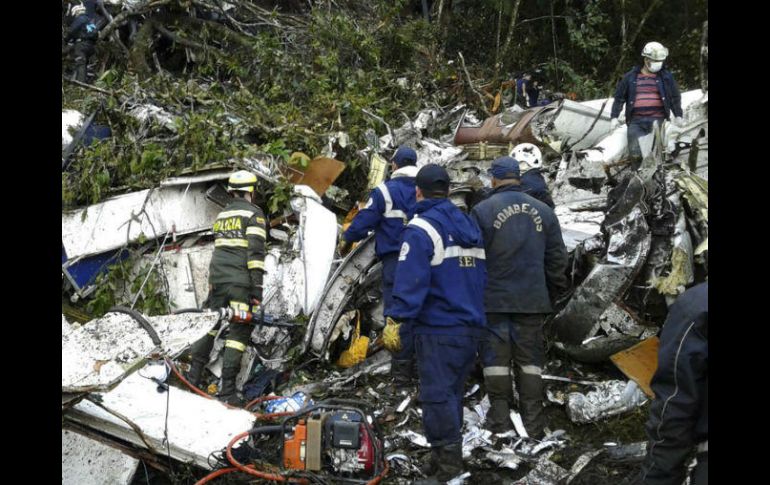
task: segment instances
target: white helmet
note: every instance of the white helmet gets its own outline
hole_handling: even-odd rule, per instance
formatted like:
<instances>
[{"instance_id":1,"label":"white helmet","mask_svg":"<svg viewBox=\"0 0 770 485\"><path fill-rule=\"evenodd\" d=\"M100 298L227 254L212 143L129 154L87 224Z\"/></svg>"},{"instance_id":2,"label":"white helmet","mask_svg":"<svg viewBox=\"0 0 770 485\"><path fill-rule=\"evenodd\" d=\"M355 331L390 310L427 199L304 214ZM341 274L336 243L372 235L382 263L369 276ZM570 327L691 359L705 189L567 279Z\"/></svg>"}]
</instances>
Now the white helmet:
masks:
<instances>
[{"instance_id":1,"label":"white helmet","mask_svg":"<svg viewBox=\"0 0 770 485\"><path fill-rule=\"evenodd\" d=\"M509 155L519 162L521 174L532 168L540 168L542 165L542 154L538 147L530 143L521 143L514 147Z\"/></svg>"},{"instance_id":2,"label":"white helmet","mask_svg":"<svg viewBox=\"0 0 770 485\"><path fill-rule=\"evenodd\" d=\"M82 4L78 4L78 5L73 6L71 10L71 15L74 17L85 13L86 9Z\"/></svg>"},{"instance_id":3,"label":"white helmet","mask_svg":"<svg viewBox=\"0 0 770 485\"><path fill-rule=\"evenodd\" d=\"M668 54L668 49L661 44L657 42L648 42L644 47L642 52L642 56L650 59L654 61L663 61L667 58Z\"/></svg>"}]
</instances>

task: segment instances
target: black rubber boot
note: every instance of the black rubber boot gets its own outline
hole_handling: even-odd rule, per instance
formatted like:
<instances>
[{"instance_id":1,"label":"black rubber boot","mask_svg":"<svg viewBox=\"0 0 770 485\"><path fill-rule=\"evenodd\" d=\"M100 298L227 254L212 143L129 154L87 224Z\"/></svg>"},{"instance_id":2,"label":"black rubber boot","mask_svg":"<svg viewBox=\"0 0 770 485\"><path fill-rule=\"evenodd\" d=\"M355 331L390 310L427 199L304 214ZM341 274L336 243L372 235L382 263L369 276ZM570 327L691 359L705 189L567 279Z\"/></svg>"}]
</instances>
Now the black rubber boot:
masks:
<instances>
[{"instance_id":1,"label":"black rubber boot","mask_svg":"<svg viewBox=\"0 0 770 485\"><path fill-rule=\"evenodd\" d=\"M463 473L464 471L464 466L462 452L462 446L461 442L451 444L438 448L439 456L438 471L435 477L439 482L445 482Z\"/></svg>"},{"instance_id":2,"label":"black rubber boot","mask_svg":"<svg viewBox=\"0 0 770 485\"><path fill-rule=\"evenodd\" d=\"M544 435L545 420L543 414L543 385L541 375L520 373L519 377L520 401L520 409L523 423L528 434L532 438L537 439L541 439Z\"/></svg>"},{"instance_id":3,"label":"black rubber boot","mask_svg":"<svg viewBox=\"0 0 770 485\"><path fill-rule=\"evenodd\" d=\"M191 358L192 362L191 367L186 377L191 384L197 387L199 387L205 366L208 362L209 356L214 343L214 336L207 334L196 342L191 349Z\"/></svg>"},{"instance_id":4,"label":"black rubber boot","mask_svg":"<svg viewBox=\"0 0 770 485\"><path fill-rule=\"evenodd\" d=\"M484 427L488 430L494 433L503 433L514 428L513 424L510 417L510 406L507 400L497 399L491 402L491 406L486 416L486 421Z\"/></svg>"},{"instance_id":5,"label":"black rubber boot","mask_svg":"<svg viewBox=\"0 0 770 485\"><path fill-rule=\"evenodd\" d=\"M190 369L185 377L192 385L196 387L200 387L202 377L206 362L197 359L193 359L191 365Z\"/></svg>"},{"instance_id":6,"label":"black rubber boot","mask_svg":"<svg viewBox=\"0 0 770 485\"><path fill-rule=\"evenodd\" d=\"M427 477L434 476L438 471L438 467L440 456L438 448L431 448L431 454L429 460L424 464L420 468L421 473Z\"/></svg>"},{"instance_id":7,"label":"black rubber boot","mask_svg":"<svg viewBox=\"0 0 770 485\"><path fill-rule=\"evenodd\" d=\"M230 405L237 406L241 404L237 394L236 382L236 378L239 371L239 367L228 367L222 369L222 385L218 395L219 400Z\"/></svg>"}]
</instances>

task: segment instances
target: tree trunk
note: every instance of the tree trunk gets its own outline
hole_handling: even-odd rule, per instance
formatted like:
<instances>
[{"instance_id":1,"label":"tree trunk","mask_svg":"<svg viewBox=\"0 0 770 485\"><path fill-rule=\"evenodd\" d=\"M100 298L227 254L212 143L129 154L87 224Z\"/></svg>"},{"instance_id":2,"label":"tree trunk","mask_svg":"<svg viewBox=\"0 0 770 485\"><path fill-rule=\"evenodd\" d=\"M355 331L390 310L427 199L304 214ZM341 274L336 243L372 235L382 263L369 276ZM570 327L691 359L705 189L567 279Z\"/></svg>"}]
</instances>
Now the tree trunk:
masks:
<instances>
[{"instance_id":1,"label":"tree trunk","mask_svg":"<svg viewBox=\"0 0 770 485\"><path fill-rule=\"evenodd\" d=\"M653 0L653 1L643 15L634 33L628 41L628 47L630 47L635 41L653 10L662 3L662 0ZM622 74L628 53L628 49L624 46L610 82L614 84L617 78Z\"/></svg>"},{"instance_id":2,"label":"tree trunk","mask_svg":"<svg viewBox=\"0 0 770 485\"><path fill-rule=\"evenodd\" d=\"M501 52L501 58L506 58L506 56L512 40L513 32L515 25L517 20L519 7L521 3L521 0L516 0L514 4L510 19L509 26L505 42Z\"/></svg>"}]
</instances>

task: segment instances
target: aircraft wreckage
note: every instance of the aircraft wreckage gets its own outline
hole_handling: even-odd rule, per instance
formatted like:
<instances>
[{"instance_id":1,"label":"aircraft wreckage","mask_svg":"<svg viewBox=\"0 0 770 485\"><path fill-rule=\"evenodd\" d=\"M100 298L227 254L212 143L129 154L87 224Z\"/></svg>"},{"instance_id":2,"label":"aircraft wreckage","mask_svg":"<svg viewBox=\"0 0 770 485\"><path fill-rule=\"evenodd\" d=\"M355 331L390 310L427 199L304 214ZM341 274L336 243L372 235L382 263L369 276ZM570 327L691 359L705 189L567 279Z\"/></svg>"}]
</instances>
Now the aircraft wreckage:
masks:
<instances>
[{"instance_id":1,"label":"aircraft wreckage","mask_svg":"<svg viewBox=\"0 0 770 485\"><path fill-rule=\"evenodd\" d=\"M102 483L94 467L110 468L110 483L129 483L140 462L169 474L171 463L191 463L198 475L240 473L273 481L371 483L408 483L420 477L419 466L428 456L416 392L393 395L387 386L390 356L378 339L383 322L378 265L371 236L341 259L336 251L340 189L331 184L345 167L330 153L312 160L304 172L289 174L268 156L174 177L149 190L126 194L62 215L62 278L73 298L88 298L96 282L127 245L144 249L143 261L163 276L174 314L147 317L131 309L138 294L128 287L124 303L96 320L73 324L62 315L62 483ZM451 200L468 211L490 181L485 171L495 157L507 154L519 142L535 143L544 153L544 168L570 257L571 292L561 300L547 324L551 347L545 373L548 409L566 425L535 444L518 439L527 434L514 411L518 431L496 436L482 428L489 405L480 375L470 377L464 405L463 449L469 472L451 482L479 479L525 484L579 483L592 463L634 463L644 456L644 437L638 433L636 443L617 443L614 437L586 444L571 437L581 424L628 414L648 401L650 372L635 372L629 361L655 358L656 336L670 302L689 285L708 276L708 94L699 90L683 93L684 125L662 124L640 142L645 157L637 171L626 165L626 125L610 131L610 99L580 103L564 100L525 111L515 108L481 121L462 106L424 110L402 127L385 126L388 134L372 140L365 154L370 161L369 189L385 179L385 156L402 143L416 148L419 166L432 162L446 166L452 178ZM280 174L296 182L288 211L271 222L266 266L264 315L252 316L257 323L236 384L249 403L242 409L229 408L202 391L193 392L181 379L186 349L222 319L235 318L221 309L202 310L213 243L209 227L223 203L221 185L235 165L253 170L266 183L274 183ZM367 358L343 369L338 358L357 334L370 336ZM63 116L63 150L73 141L65 124L83 132L84 115L67 111ZM220 342L210 354L210 392L214 392L221 371ZM333 437L350 436L346 445ZM159 116L149 107L144 115Z\"/></svg>"}]
</instances>

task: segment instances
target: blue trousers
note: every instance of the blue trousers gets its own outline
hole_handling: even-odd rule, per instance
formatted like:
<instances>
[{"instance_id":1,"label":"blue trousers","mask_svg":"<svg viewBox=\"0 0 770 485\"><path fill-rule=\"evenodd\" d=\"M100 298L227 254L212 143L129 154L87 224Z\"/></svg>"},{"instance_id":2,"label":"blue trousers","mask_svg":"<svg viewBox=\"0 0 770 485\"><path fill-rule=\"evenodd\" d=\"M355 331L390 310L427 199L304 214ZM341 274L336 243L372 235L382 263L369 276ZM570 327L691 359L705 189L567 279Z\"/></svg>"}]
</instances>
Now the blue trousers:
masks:
<instances>
[{"instance_id":1,"label":"blue trousers","mask_svg":"<svg viewBox=\"0 0 770 485\"><path fill-rule=\"evenodd\" d=\"M653 122L657 121L662 124L663 119L653 118L633 118L627 127L627 135L629 156L634 156L641 157L642 155L640 146L638 142L639 138L651 133Z\"/></svg>"},{"instance_id":2,"label":"blue trousers","mask_svg":"<svg viewBox=\"0 0 770 485\"><path fill-rule=\"evenodd\" d=\"M439 447L462 441L461 429L463 422L462 402L466 380L474 365L481 341L475 337L416 334L414 338L420 381L420 398L423 414L423 424L426 437L431 446Z\"/></svg>"}]
</instances>

